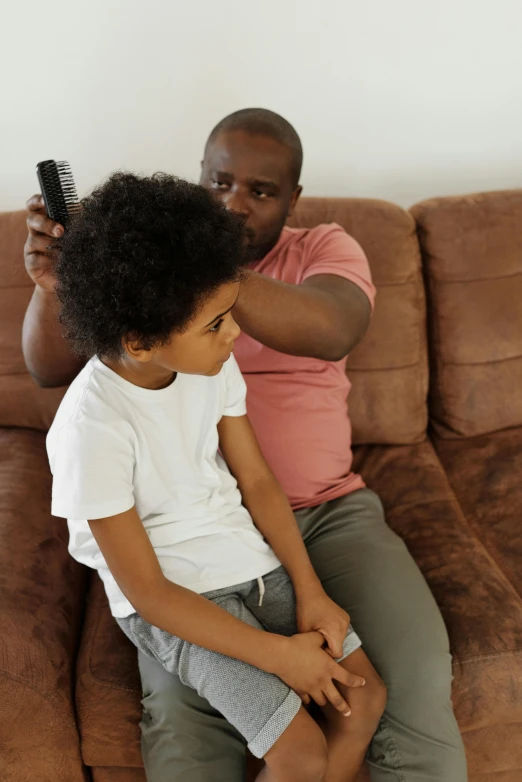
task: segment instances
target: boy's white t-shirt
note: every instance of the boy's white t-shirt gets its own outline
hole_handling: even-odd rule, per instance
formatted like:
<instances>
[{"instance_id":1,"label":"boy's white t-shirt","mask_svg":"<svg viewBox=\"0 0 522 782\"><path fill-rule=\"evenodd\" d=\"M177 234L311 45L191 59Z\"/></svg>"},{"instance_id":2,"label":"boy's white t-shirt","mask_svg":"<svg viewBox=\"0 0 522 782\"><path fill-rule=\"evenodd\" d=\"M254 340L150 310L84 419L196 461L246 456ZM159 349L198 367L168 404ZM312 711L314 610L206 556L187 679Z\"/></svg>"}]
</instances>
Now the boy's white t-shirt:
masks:
<instances>
[{"instance_id":1,"label":"boy's white t-shirt","mask_svg":"<svg viewBox=\"0 0 522 782\"><path fill-rule=\"evenodd\" d=\"M242 501L236 482L219 453L217 425L222 416L243 416L246 412L246 387L233 355L216 376L178 374L170 386L160 390L143 389L124 380L96 358L91 359L67 391L47 437L47 449L53 478L52 513L68 519L70 536L69 551L76 560L98 570L103 580L113 616L123 618L136 610L123 594L109 571L87 521L119 514L135 506L154 548L164 574L169 580L199 593L234 585L262 576L278 567L280 563L255 526Z\"/></svg>"}]
</instances>

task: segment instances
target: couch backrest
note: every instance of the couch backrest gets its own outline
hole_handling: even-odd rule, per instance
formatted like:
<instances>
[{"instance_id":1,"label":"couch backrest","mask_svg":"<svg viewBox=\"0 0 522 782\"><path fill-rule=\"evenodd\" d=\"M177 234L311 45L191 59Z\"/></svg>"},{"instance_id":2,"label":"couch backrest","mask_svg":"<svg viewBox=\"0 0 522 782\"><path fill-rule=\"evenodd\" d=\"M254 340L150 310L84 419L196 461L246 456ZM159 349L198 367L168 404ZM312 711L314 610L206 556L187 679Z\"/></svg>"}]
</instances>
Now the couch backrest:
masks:
<instances>
[{"instance_id":1,"label":"couch backrest","mask_svg":"<svg viewBox=\"0 0 522 782\"><path fill-rule=\"evenodd\" d=\"M368 334L349 358L348 372L353 385L350 397L350 409L355 443L411 443L424 439L427 422L427 405L426 400L428 380L425 329L425 303L420 267L420 256L413 218L408 213L393 204L372 200L307 198L301 202L291 224L309 227L324 222L337 222L360 242L368 256L378 292L374 316ZM26 372L21 349L21 331L24 314L34 286L24 270L22 254L26 231L24 211L0 214L0 303L3 313L0 329L0 424L47 429L63 394L63 389L39 389Z\"/></svg>"},{"instance_id":2,"label":"couch backrest","mask_svg":"<svg viewBox=\"0 0 522 782\"><path fill-rule=\"evenodd\" d=\"M338 223L361 244L368 257L377 294L374 316L367 334L348 359L347 371L353 386L348 402L355 444L400 444L417 442L425 437L427 422L427 399L428 379L425 300L419 247L414 222L410 214L394 204L382 201L362 199L303 198L290 222L293 226L310 227L320 223Z\"/></svg>"},{"instance_id":3,"label":"couch backrest","mask_svg":"<svg viewBox=\"0 0 522 782\"><path fill-rule=\"evenodd\" d=\"M446 438L471 436L522 425L522 190L433 199L417 204L411 211L417 222L424 260L428 292L431 365L430 412L436 432Z\"/></svg>"},{"instance_id":4,"label":"couch backrest","mask_svg":"<svg viewBox=\"0 0 522 782\"><path fill-rule=\"evenodd\" d=\"M27 232L25 211L0 213L0 426L14 426L27 427L45 430L49 427L63 393L63 389L42 389L37 387L27 372L22 355L21 340L23 317L34 287L32 282L25 270L23 259L23 247Z\"/></svg>"}]
</instances>

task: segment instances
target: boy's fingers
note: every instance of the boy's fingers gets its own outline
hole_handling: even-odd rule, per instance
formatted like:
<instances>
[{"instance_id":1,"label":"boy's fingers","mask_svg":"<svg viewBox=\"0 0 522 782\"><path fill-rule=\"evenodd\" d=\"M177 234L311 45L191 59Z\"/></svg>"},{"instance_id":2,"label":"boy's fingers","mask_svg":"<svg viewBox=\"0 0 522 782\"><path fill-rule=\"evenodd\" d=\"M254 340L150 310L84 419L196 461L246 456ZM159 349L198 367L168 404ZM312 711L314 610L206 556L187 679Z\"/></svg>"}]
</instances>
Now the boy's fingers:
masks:
<instances>
[{"instance_id":1,"label":"boy's fingers","mask_svg":"<svg viewBox=\"0 0 522 782\"><path fill-rule=\"evenodd\" d=\"M346 670L338 664L334 664L334 669L332 672L332 678L349 687L360 687L365 685L365 679Z\"/></svg>"},{"instance_id":2,"label":"boy's fingers","mask_svg":"<svg viewBox=\"0 0 522 782\"><path fill-rule=\"evenodd\" d=\"M351 709L348 703L344 697L340 694L336 687L332 684L325 691L325 695L333 707L338 711L345 716L349 716L351 713Z\"/></svg>"},{"instance_id":3,"label":"boy's fingers","mask_svg":"<svg viewBox=\"0 0 522 782\"><path fill-rule=\"evenodd\" d=\"M314 693L312 693L312 697L315 703L320 706L326 706L328 700L323 691L318 691Z\"/></svg>"},{"instance_id":4,"label":"boy's fingers","mask_svg":"<svg viewBox=\"0 0 522 782\"><path fill-rule=\"evenodd\" d=\"M342 657L343 653L343 646L342 642L336 639L328 639L328 645L332 653L334 658L338 658Z\"/></svg>"}]
</instances>

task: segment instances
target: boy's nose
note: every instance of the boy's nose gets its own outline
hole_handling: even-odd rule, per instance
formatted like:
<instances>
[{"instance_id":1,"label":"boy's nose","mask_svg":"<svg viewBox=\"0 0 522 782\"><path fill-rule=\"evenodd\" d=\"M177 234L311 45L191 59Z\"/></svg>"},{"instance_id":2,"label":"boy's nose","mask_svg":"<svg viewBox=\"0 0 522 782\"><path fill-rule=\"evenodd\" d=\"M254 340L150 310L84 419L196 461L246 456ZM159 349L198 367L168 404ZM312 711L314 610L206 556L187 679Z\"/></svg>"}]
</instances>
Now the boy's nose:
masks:
<instances>
[{"instance_id":1,"label":"boy's nose","mask_svg":"<svg viewBox=\"0 0 522 782\"><path fill-rule=\"evenodd\" d=\"M231 330L231 344L232 342L231 349L235 348L234 347L234 342L239 336L241 334L241 330L235 320L234 319L233 324Z\"/></svg>"}]
</instances>

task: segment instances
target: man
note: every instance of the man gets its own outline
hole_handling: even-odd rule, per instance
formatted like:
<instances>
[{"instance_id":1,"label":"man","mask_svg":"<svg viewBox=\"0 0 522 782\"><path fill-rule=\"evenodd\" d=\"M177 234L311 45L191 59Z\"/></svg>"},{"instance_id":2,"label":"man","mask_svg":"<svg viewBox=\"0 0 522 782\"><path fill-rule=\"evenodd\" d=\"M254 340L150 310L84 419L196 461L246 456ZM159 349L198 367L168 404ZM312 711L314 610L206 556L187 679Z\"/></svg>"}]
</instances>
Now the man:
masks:
<instances>
[{"instance_id":1,"label":"man","mask_svg":"<svg viewBox=\"0 0 522 782\"><path fill-rule=\"evenodd\" d=\"M283 225L299 199L302 150L296 131L280 116L262 109L246 109L228 116L213 129L205 149L200 183L216 192L228 208L244 216L258 260L248 272L233 314L244 333L237 342L236 357L247 381L249 415L266 458L289 497L315 569L329 595L349 613L369 657L388 687L388 704L368 754L372 782L465 782L466 767L462 743L450 703L451 661L446 631L433 597L402 541L386 526L380 501L351 470L350 424L345 412L349 384L344 373L345 357L364 335L369 321L374 292L366 260L359 245L337 226L320 226L311 230L290 230ZM139 658L144 689L143 754L149 782L239 782L243 779L245 748L239 734L199 696L146 657ZM29 371L42 386L69 383L83 363L70 355L57 323L52 264L47 248L50 237L59 235L62 229L45 216L41 199L34 196L29 202L29 235L25 249L26 266L36 285L24 322L24 353Z\"/></svg>"}]
</instances>

